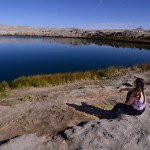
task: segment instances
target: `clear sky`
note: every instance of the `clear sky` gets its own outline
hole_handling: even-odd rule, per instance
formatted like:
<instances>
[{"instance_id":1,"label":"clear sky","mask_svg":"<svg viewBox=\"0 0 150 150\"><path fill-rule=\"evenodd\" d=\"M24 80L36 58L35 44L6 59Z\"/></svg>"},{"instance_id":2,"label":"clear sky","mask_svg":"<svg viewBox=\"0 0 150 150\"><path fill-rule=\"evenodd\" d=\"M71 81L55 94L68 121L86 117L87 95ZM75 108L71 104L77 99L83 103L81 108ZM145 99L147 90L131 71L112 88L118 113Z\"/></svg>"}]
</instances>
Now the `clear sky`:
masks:
<instances>
[{"instance_id":1,"label":"clear sky","mask_svg":"<svg viewBox=\"0 0 150 150\"><path fill-rule=\"evenodd\" d=\"M58 28L59 27L66 28L70 27L99 29L116 28L138 28L136 27L150 28L150 0L0 0L0 25L18 25L22 26L45 27L54 27Z\"/></svg>"}]
</instances>

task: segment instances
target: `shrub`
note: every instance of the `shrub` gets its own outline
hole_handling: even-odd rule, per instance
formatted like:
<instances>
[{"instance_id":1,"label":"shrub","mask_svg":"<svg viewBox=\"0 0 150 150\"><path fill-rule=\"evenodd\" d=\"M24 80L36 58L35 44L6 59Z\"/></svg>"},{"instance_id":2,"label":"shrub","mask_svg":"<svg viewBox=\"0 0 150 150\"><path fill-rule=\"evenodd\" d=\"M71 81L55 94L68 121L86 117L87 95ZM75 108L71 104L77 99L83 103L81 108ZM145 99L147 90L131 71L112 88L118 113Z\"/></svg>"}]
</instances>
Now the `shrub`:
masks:
<instances>
[{"instance_id":1,"label":"shrub","mask_svg":"<svg viewBox=\"0 0 150 150\"><path fill-rule=\"evenodd\" d=\"M112 67L108 67L110 68L102 69L97 71L97 75L100 77L107 77L108 78L119 75L122 73L124 73L125 69L121 67L114 67L116 68Z\"/></svg>"},{"instance_id":2,"label":"shrub","mask_svg":"<svg viewBox=\"0 0 150 150\"><path fill-rule=\"evenodd\" d=\"M0 92L8 91L10 89L9 84L5 81L4 81L0 83Z\"/></svg>"},{"instance_id":3,"label":"shrub","mask_svg":"<svg viewBox=\"0 0 150 150\"><path fill-rule=\"evenodd\" d=\"M146 64L138 64L137 67L143 71L149 71L150 69L150 63Z\"/></svg>"},{"instance_id":4,"label":"shrub","mask_svg":"<svg viewBox=\"0 0 150 150\"><path fill-rule=\"evenodd\" d=\"M90 72L86 71L88 72L84 72L68 73L58 74L42 75L30 76L26 77L22 77L18 78L11 82L11 86L14 88L27 87L40 87L47 86L51 85L52 86L64 84L72 82L79 80L94 79L96 77L96 73L92 72Z\"/></svg>"}]
</instances>

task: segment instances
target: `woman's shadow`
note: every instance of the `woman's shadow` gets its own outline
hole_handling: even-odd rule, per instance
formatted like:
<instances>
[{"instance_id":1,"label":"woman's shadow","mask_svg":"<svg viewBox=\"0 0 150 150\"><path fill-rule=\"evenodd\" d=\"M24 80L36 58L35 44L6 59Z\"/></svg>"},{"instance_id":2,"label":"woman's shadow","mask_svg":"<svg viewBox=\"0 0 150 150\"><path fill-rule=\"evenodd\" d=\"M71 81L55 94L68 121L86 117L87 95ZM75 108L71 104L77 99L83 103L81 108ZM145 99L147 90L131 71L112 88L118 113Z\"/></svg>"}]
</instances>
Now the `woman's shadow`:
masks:
<instances>
[{"instance_id":1,"label":"woman's shadow","mask_svg":"<svg viewBox=\"0 0 150 150\"><path fill-rule=\"evenodd\" d=\"M84 102L81 102L81 105L79 105L67 103L65 104L68 105L70 107L74 108L79 111L82 112L92 115L93 115L101 119L114 119L114 118L111 114L111 110L106 110L93 106L88 104Z\"/></svg>"},{"instance_id":2,"label":"woman's shadow","mask_svg":"<svg viewBox=\"0 0 150 150\"><path fill-rule=\"evenodd\" d=\"M101 119L113 119L117 117L121 114L123 114L132 115L122 111L120 111L115 115L117 116L113 116L111 112L111 110L106 110L90 105L84 102L81 102L81 105L72 104L66 103L66 105L68 105L70 107L74 108L79 111L92 115L93 115L100 118ZM129 100L132 94L132 91L129 91L127 94L126 98L126 102L125 102L126 104Z\"/></svg>"}]
</instances>

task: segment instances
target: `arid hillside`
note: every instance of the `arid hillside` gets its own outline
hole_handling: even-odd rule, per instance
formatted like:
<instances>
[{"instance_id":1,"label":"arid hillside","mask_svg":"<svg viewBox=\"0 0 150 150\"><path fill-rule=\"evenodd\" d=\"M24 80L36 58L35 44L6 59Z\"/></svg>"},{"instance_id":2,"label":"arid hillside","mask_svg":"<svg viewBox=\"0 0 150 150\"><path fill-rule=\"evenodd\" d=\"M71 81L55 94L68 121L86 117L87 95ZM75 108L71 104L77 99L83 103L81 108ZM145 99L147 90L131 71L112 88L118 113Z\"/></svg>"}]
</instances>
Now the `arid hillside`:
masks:
<instances>
[{"instance_id":1,"label":"arid hillside","mask_svg":"<svg viewBox=\"0 0 150 150\"><path fill-rule=\"evenodd\" d=\"M36 28L25 26L0 26L0 35L5 35L28 36L37 36L56 37L66 37L85 38L92 38L104 40L124 41L132 42L149 43L150 43L150 30L146 30L141 28L135 29L125 30L121 29L115 30L90 30L71 28Z\"/></svg>"}]
</instances>

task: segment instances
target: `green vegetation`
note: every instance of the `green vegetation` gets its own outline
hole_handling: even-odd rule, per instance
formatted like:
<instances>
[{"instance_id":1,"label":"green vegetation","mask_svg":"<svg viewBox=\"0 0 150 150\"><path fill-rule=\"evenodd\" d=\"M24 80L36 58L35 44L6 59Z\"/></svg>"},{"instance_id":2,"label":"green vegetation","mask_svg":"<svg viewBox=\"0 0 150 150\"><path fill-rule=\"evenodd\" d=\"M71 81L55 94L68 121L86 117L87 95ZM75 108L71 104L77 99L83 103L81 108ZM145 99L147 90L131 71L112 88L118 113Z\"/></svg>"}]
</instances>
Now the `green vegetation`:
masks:
<instances>
[{"instance_id":1,"label":"green vegetation","mask_svg":"<svg viewBox=\"0 0 150 150\"><path fill-rule=\"evenodd\" d=\"M127 70L125 68L119 67L108 67L110 68L102 69L97 71L97 75L100 77L107 77L108 78L119 75L125 72Z\"/></svg>"},{"instance_id":2,"label":"green vegetation","mask_svg":"<svg viewBox=\"0 0 150 150\"><path fill-rule=\"evenodd\" d=\"M0 92L8 91L10 89L9 84L5 81L4 81L0 83Z\"/></svg>"},{"instance_id":3,"label":"green vegetation","mask_svg":"<svg viewBox=\"0 0 150 150\"><path fill-rule=\"evenodd\" d=\"M141 71L149 71L150 69L150 64L139 64L141 65L137 65L130 67L132 68L115 67L111 67L104 69L98 70L93 72L91 71L82 72L70 73L55 74L45 75L39 75L24 77L20 77L16 79L9 83L8 83L5 81L1 82L0 85L0 92L8 91L10 89L26 87L42 87L51 86L60 85L77 81L84 80L92 79L92 80L96 79L109 78L117 76L122 74L126 72L130 69L130 70Z\"/></svg>"},{"instance_id":4,"label":"green vegetation","mask_svg":"<svg viewBox=\"0 0 150 150\"><path fill-rule=\"evenodd\" d=\"M94 78L96 74L93 72L79 72L75 73L67 73L61 74L45 75L40 75L24 77L21 77L11 82L11 86L12 88L29 87L38 87L51 86L60 85L73 82L79 80L94 79Z\"/></svg>"},{"instance_id":5,"label":"green vegetation","mask_svg":"<svg viewBox=\"0 0 150 150\"><path fill-rule=\"evenodd\" d=\"M7 91L3 91L3 93L1 90L0 94L0 98L4 98L9 97L9 93ZM10 89L10 88L9 87L9 89Z\"/></svg>"},{"instance_id":6,"label":"green vegetation","mask_svg":"<svg viewBox=\"0 0 150 150\"><path fill-rule=\"evenodd\" d=\"M150 64L149 63L147 64L140 64L132 67L133 70L145 71L149 71L150 69Z\"/></svg>"}]
</instances>

